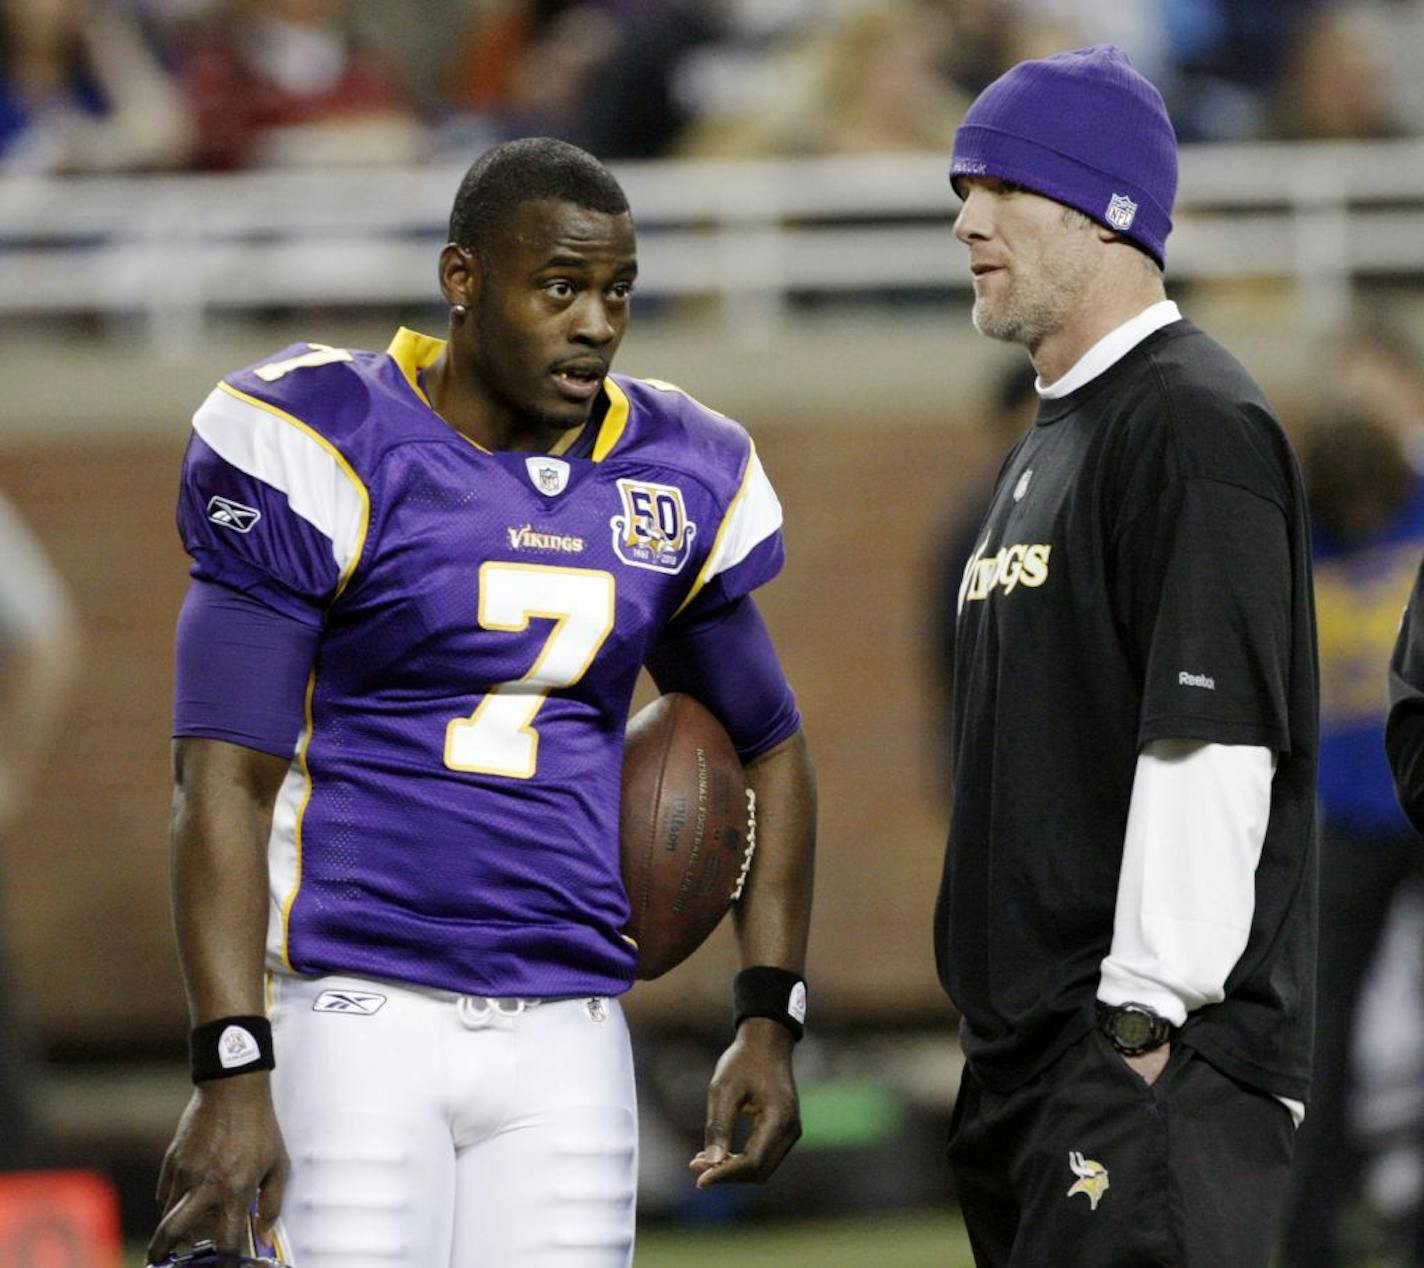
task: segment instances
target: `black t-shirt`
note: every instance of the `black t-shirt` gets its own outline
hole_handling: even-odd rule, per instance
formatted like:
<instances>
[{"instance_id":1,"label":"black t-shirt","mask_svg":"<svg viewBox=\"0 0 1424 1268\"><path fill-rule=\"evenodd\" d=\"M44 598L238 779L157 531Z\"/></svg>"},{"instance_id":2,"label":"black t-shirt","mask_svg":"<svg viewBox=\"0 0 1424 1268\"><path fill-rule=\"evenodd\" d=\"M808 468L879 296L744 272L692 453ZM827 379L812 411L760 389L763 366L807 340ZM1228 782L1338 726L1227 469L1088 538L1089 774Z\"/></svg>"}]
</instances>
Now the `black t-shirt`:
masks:
<instances>
[{"instance_id":1,"label":"black t-shirt","mask_svg":"<svg viewBox=\"0 0 1424 1268\"><path fill-rule=\"evenodd\" d=\"M1304 1100L1308 1086L1315 949L1314 810L1318 687L1305 499L1297 463L1261 392L1229 354L1184 320L1159 330L1074 394L1042 402L1037 421L1007 459L961 588L956 672L954 807L935 928L941 982L962 1013L965 1054L984 1083L1005 1091L1028 1079L1091 1026L1101 963L1110 950L1128 807L1139 751L1153 739L1176 738L1270 747L1278 756L1249 941L1226 984L1226 1000L1191 1014L1182 1038L1227 1074L1274 1094Z\"/></svg>"}]
</instances>

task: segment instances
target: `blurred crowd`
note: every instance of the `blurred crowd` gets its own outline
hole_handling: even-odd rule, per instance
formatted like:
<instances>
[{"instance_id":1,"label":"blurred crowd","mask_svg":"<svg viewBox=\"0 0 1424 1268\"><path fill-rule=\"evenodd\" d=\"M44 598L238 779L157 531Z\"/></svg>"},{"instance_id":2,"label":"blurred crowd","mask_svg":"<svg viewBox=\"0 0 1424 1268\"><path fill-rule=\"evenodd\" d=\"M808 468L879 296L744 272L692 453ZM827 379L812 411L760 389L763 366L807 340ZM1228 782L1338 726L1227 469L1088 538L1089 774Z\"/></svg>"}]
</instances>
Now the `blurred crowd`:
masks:
<instances>
[{"instance_id":1,"label":"blurred crowd","mask_svg":"<svg viewBox=\"0 0 1424 1268\"><path fill-rule=\"evenodd\" d=\"M457 155L513 135L544 132L571 140L607 159L948 149L959 117L976 92L1018 59L1110 39L1163 89L1183 141L1384 137L1424 133L1424 0L997 0L402 0L23 0L0 0L0 171L227 170L276 166L419 161Z\"/></svg>"},{"instance_id":2,"label":"blurred crowd","mask_svg":"<svg viewBox=\"0 0 1424 1268\"><path fill-rule=\"evenodd\" d=\"M1340 1220L1359 1195L1395 1219L1391 1247L1411 1265L1424 1264L1424 1114L1418 1041L1424 998L1417 957L1393 960L1386 954L1393 925L1404 929L1404 942L1421 945L1417 900L1424 881L1424 850L1395 798L1384 750L1384 720L1388 711L1387 665L1424 550L1424 352L1408 326L1383 306L1345 331L1321 357L1329 385L1293 422L1310 493L1321 693L1321 726L1318 785L1320 926L1315 1065L1310 1111L1297 1139L1293 1192L1281 1268L1361 1262L1358 1225ZM1371 1162L1393 1159L1397 1197L1391 1202L1372 1180ZM1379 1007L1381 991L1392 994L1393 1003Z\"/></svg>"}]
</instances>

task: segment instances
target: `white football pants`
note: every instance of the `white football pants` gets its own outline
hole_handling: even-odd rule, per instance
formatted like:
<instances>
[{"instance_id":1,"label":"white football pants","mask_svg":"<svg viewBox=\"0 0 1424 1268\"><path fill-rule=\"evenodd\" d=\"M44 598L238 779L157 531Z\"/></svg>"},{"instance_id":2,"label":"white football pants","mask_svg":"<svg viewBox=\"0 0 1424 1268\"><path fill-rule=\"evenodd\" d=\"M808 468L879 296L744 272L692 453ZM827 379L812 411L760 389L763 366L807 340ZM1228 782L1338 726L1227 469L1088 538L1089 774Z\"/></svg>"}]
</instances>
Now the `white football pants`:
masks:
<instances>
[{"instance_id":1,"label":"white football pants","mask_svg":"<svg viewBox=\"0 0 1424 1268\"><path fill-rule=\"evenodd\" d=\"M611 998L546 1001L493 1000L346 976L309 979L278 975L273 980L272 1021L277 1061L273 1082L276 1110L292 1165L280 1223L281 1245L295 1268L624 1268L632 1262L637 1168L636 1104L630 1042L621 1006Z\"/></svg>"}]
</instances>

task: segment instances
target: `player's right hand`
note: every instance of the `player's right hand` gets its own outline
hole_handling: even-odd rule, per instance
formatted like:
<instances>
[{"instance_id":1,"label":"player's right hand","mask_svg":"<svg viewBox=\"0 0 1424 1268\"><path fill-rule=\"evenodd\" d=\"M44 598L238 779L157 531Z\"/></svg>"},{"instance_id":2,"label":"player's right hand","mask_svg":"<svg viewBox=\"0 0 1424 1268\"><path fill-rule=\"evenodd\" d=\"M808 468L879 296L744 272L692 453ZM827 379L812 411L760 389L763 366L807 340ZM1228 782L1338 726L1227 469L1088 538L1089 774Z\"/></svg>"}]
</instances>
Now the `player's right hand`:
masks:
<instances>
[{"instance_id":1,"label":"player's right hand","mask_svg":"<svg viewBox=\"0 0 1424 1268\"><path fill-rule=\"evenodd\" d=\"M221 1249L243 1250L247 1218L256 1200L259 1228L270 1228L279 1214L289 1163L272 1103L269 1073L261 1071L198 1084L185 1110L163 1162L156 1195L162 1218L148 1246L149 1262L157 1262L177 1247L210 1237Z\"/></svg>"}]
</instances>

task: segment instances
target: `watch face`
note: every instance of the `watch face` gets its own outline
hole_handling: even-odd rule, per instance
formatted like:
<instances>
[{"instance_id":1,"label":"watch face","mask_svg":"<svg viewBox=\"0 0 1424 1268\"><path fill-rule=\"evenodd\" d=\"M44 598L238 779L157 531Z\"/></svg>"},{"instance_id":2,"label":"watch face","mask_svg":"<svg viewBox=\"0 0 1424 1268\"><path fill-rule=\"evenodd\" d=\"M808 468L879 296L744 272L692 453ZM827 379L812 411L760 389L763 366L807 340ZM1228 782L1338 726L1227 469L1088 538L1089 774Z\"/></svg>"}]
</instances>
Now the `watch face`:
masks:
<instances>
[{"instance_id":1,"label":"watch face","mask_svg":"<svg viewBox=\"0 0 1424 1268\"><path fill-rule=\"evenodd\" d=\"M1115 1014L1112 1019L1112 1030L1115 1040L1124 1048L1137 1049L1146 1048L1152 1044L1154 1037L1153 1019L1142 1013L1131 1010Z\"/></svg>"}]
</instances>

